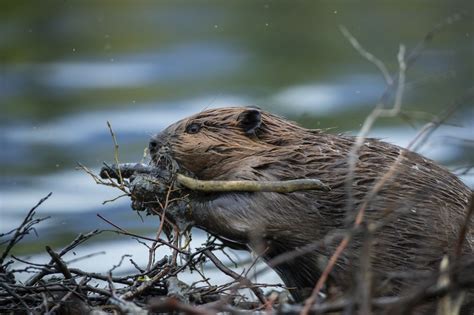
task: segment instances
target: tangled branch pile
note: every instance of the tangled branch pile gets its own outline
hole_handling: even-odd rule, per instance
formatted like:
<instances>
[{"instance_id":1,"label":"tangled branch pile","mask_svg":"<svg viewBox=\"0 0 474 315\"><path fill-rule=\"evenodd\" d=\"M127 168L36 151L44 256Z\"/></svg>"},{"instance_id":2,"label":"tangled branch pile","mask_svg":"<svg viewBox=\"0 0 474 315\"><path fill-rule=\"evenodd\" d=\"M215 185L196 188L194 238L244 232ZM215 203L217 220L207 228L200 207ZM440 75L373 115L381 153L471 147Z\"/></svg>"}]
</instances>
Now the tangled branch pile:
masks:
<instances>
[{"instance_id":1,"label":"tangled branch pile","mask_svg":"<svg viewBox=\"0 0 474 315\"><path fill-rule=\"evenodd\" d=\"M37 208L52 195L49 194L30 210L21 225L16 229L1 235L3 245L7 244L0 261L0 313L23 314L100 314L112 312L122 312L130 314L143 314L175 310L196 314L215 312L219 310L233 310L232 304L238 304L240 308L256 308L266 301L260 288L268 285L254 284L243 275L235 273L223 264L213 252L223 250L223 246L214 239L209 239L203 247L191 252L179 246L178 237L173 235L168 241L160 239L152 239L130 233L118 227L115 232L130 236L143 242L151 240L149 265L143 269L130 259L137 269L136 273L119 277L112 274L129 255L124 255L119 263L106 273L92 273L68 266L72 261L66 262L63 257L84 243L105 231L96 230L86 234L81 234L59 252L55 252L47 245L46 250L51 258L47 264L36 264L11 255L11 250L27 235L35 231L35 225L48 218L35 218ZM201 273L204 260L209 260L224 273L235 280L219 286L210 286L204 274L202 281L187 285L178 280L178 275L186 269ZM260 302L246 302L246 298L237 291L243 287L249 288L259 297ZM155 260L154 253L160 243L170 247L170 255ZM204 305L201 310L192 307L187 303L194 303ZM29 280L21 281L16 278L30 274ZM25 264L25 268L15 268L15 262ZM178 255L185 259L183 263L178 262Z\"/></svg>"}]
</instances>

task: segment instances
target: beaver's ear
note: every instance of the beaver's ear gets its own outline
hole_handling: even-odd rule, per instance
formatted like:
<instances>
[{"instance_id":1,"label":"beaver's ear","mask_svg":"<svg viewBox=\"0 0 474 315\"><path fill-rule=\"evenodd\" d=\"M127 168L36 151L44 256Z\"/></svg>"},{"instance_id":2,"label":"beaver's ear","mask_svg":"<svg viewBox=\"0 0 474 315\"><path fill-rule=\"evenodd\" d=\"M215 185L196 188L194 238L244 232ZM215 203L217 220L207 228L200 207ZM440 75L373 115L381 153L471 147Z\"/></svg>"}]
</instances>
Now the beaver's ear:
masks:
<instances>
[{"instance_id":1,"label":"beaver's ear","mask_svg":"<svg viewBox=\"0 0 474 315\"><path fill-rule=\"evenodd\" d=\"M239 115L237 119L239 127L248 135L250 135L254 134L261 125L261 114L259 110L253 109L248 109L239 114Z\"/></svg>"}]
</instances>

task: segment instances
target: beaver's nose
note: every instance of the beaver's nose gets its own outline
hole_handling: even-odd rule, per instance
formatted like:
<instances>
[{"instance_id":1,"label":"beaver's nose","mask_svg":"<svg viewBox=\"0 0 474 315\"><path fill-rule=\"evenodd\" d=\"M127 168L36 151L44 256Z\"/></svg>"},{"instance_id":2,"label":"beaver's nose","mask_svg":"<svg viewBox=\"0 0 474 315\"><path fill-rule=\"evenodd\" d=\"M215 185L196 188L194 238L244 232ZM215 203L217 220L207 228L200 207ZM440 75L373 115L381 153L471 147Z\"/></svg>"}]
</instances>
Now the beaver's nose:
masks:
<instances>
[{"instance_id":1,"label":"beaver's nose","mask_svg":"<svg viewBox=\"0 0 474 315\"><path fill-rule=\"evenodd\" d=\"M163 146L163 141L162 141L157 137L155 136L150 139L148 148L149 148L150 153L153 153L159 150L159 148Z\"/></svg>"}]
</instances>

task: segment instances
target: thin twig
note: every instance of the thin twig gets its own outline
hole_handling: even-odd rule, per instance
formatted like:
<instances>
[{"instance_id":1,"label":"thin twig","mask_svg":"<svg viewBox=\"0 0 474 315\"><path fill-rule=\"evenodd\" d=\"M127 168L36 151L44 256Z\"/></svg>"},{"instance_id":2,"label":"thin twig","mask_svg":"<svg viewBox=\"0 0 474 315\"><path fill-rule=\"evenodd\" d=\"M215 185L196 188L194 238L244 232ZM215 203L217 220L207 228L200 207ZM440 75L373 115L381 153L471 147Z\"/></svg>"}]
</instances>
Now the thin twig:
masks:
<instances>
[{"instance_id":1,"label":"thin twig","mask_svg":"<svg viewBox=\"0 0 474 315\"><path fill-rule=\"evenodd\" d=\"M68 245L58 254L60 258L61 257L68 252L89 239L103 232L103 231L99 230L95 230L93 231L88 233L84 235L80 234ZM45 269L43 271L35 275L30 279L28 280L26 284L27 286L31 286L38 282L41 279L48 273ZM54 266L54 262L51 258L51 260L46 266L49 268L53 266Z\"/></svg>"},{"instance_id":2,"label":"thin twig","mask_svg":"<svg viewBox=\"0 0 474 315\"><path fill-rule=\"evenodd\" d=\"M55 264L58 271L62 273L66 279L72 279L73 277L70 271L65 263L58 254L53 251L49 246L47 246L45 247L47 252L51 257Z\"/></svg>"},{"instance_id":3,"label":"thin twig","mask_svg":"<svg viewBox=\"0 0 474 315\"><path fill-rule=\"evenodd\" d=\"M251 282L247 277L240 275L237 273L228 268L209 250L205 250L203 253L212 261L215 266L225 274L237 281L241 282L240 283L248 286L256 296L261 303L264 304L267 302L262 290L258 288L253 287Z\"/></svg>"},{"instance_id":4,"label":"thin twig","mask_svg":"<svg viewBox=\"0 0 474 315\"><path fill-rule=\"evenodd\" d=\"M0 265L2 265L5 259L8 255L11 250L14 246L16 244L28 233L32 225L36 223L32 222L36 209L52 195L52 191L48 195L43 198L32 208L31 208L21 224L16 230L15 233L9 242L2 254L0 258ZM41 219L38 219L36 222L40 222L38 220L44 220L45 218Z\"/></svg>"},{"instance_id":5,"label":"thin twig","mask_svg":"<svg viewBox=\"0 0 474 315\"><path fill-rule=\"evenodd\" d=\"M119 231L111 230L113 232L122 234L135 237L141 239L147 240L152 242L157 241L164 245L168 246L168 247L172 248L181 253L185 253L183 251L174 245L159 238L160 239L155 239L143 236L133 233L127 231L110 221L99 214L95 214L102 220L116 228Z\"/></svg>"},{"instance_id":6,"label":"thin twig","mask_svg":"<svg viewBox=\"0 0 474 315\"><path fill-rule=\"evenodd\" d=\"M170 270L170 266L165 266L163 270L148 281L145 282L137 288L127 292L120 297L125 300L129 300L141 294L142 293L147 289L153 285L158 281L163 279L166 275L168 275Z\"/></svg>"},{"instance_id":7,"label":"thin twig","mask_svg":"<svg viewBox=\"0 0 474 315\"><path fill-rule=\"evenodd\" d=\"M375 121L379 116L386 115L391 116L396 115L400 111L403 91L403 87L399 86L404 84L405 75L400 73L405 72L406 68L404 60L405 49L403 45L400 45L400 49L398 54L399 68L400 66L397 92L400 96L396 97L394 105L392 109L387 110L376 107L368 117L365 122L352 148L348 160L349 167L348 178L346 181L346 187L349 193L347 198L352 199L352 180L354 176L356 162L358 158L358 152L362 145L366 135ZM307 315L312 306L315 302L329 275L336 263L342 253L348 245L350 241L350 235L346 235L340 243L331 257L316 284L309 298L305 302L305 306L300 315ZM381 189L388 179L392 177L396 170L398 165L402 159L405 151L402 150L399 155L390 168L377 182L371 190L360 207L355 218L354 227L358 227L362 223L366 209L369 203ZM349 201L350 208L348 208L348 212L352 207L352 201Z\"/></svg>"},{"instance_id":8,"label":"thin twig","mask_svg":"<svg viewBox=\"0 0 474 315\"><path fill-rule=\"evenodd\" d=\"M382 74L384 78L387 85L390 86L393 84L393 80L387 68L383 62L368 51L364 49L357 39L349 32L345 26L340 25L339 28L341 32L346 38L357 52L363 57L367 60L375 65L379 70Z\"/></svg>"},{"instance_id":9,"label":"thin twig","mask_svg":"<svg viewBox=\"0 0 474 315\"><path fill-rule=\"evenodd\" d=\"M0 282L0 286L4 288L7 292L21 303L28 312L30 315L31 313L31 309L26 303L22 297L21 297L5 283L4 282Z\"/></svg>"},{"instance_id":10,"label":"thin twig","mask_svg":"<svg viewBox=\"0 0 474 315\"><path fill-rule=\"evenodd\" d=\"M109 121L107 121L107 125L108 127L113 140L114 148L114 158L116 165L119 165L119 146L117 142L115 134ZM124 185L124 183L121 172L120 167L118 167L118 171L119 181L120 186L123 187Z\"/></svg>"},{"instance_id":11,"label":"thin twig","mask_svg":"<svg viewBox=\"0 0 474 315\"><path fill-rule=\"evenodd\" d=\"M160 235L161 235L166 218L166 211L169 205L169 200L172 189L172 185L169 185L167 193L165 199L165 204L163 205L158 201L162 210L160 222L157 233L156 234L156 240L160 239ZM149 249L149 258L146 271L149 271L154 261L155 253L159 241L154 241Z\"/></svg>"}]
</instances>

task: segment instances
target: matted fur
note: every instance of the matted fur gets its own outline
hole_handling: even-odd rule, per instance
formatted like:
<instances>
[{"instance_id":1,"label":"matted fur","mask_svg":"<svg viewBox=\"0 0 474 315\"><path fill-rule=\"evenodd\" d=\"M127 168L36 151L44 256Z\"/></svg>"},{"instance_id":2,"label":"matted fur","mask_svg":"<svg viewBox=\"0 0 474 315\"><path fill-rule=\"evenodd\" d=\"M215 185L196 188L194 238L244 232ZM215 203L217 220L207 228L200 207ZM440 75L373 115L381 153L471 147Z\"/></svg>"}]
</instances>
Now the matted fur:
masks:
<instances>
[{"instance_id":1,"label":"matted fur","mask_svg":"<svg viewBox=\"0 0 474 315\"><path fill-rule=\"evenodd\" d=\"M153 138L155 145L152 154L155 161L159 150L165 148L182 168L200 179L231 180L285 180L301 178L318 178L331 188L330 192L310 191L284 194L276 193L231 193L197 194L191 198L191 219L195 225L213 234L236 243L246 244L258 251L266 247L264 258L268 260L280 254L323 239L328 234L347 227L347 195L345 184L348 171L347 158L355 137L329 134L319 130L305 129L289 121L260 110L261 124L250 134L242 127L241 114L254 109L236 107L207 110L175 123ZM365 222L380 222L385 219L385 225L375 234L371 257L376 295L397 294L416 280L401 277L407 273L437 269L442 256L452 250L465 215L471 192L459 179L444 168L416 153L405 151L397 170L369 204L365 216ZM375 139L366 139L360 150L352 183L353 209L348 210L355 213L373 186L388 170L404 149ZM334 241L307 254L277 266L276 269L297 300L304 298L306 289L313 287L338 242ZM338 262L327 283L343 291L350 289L358 270L359 260L360 238L355 237ZM472 232L464 249L466 254L473 254ZM201 129L195 133L188 133L185 128L196 123Z\"/></svg>"}]
</instances>

